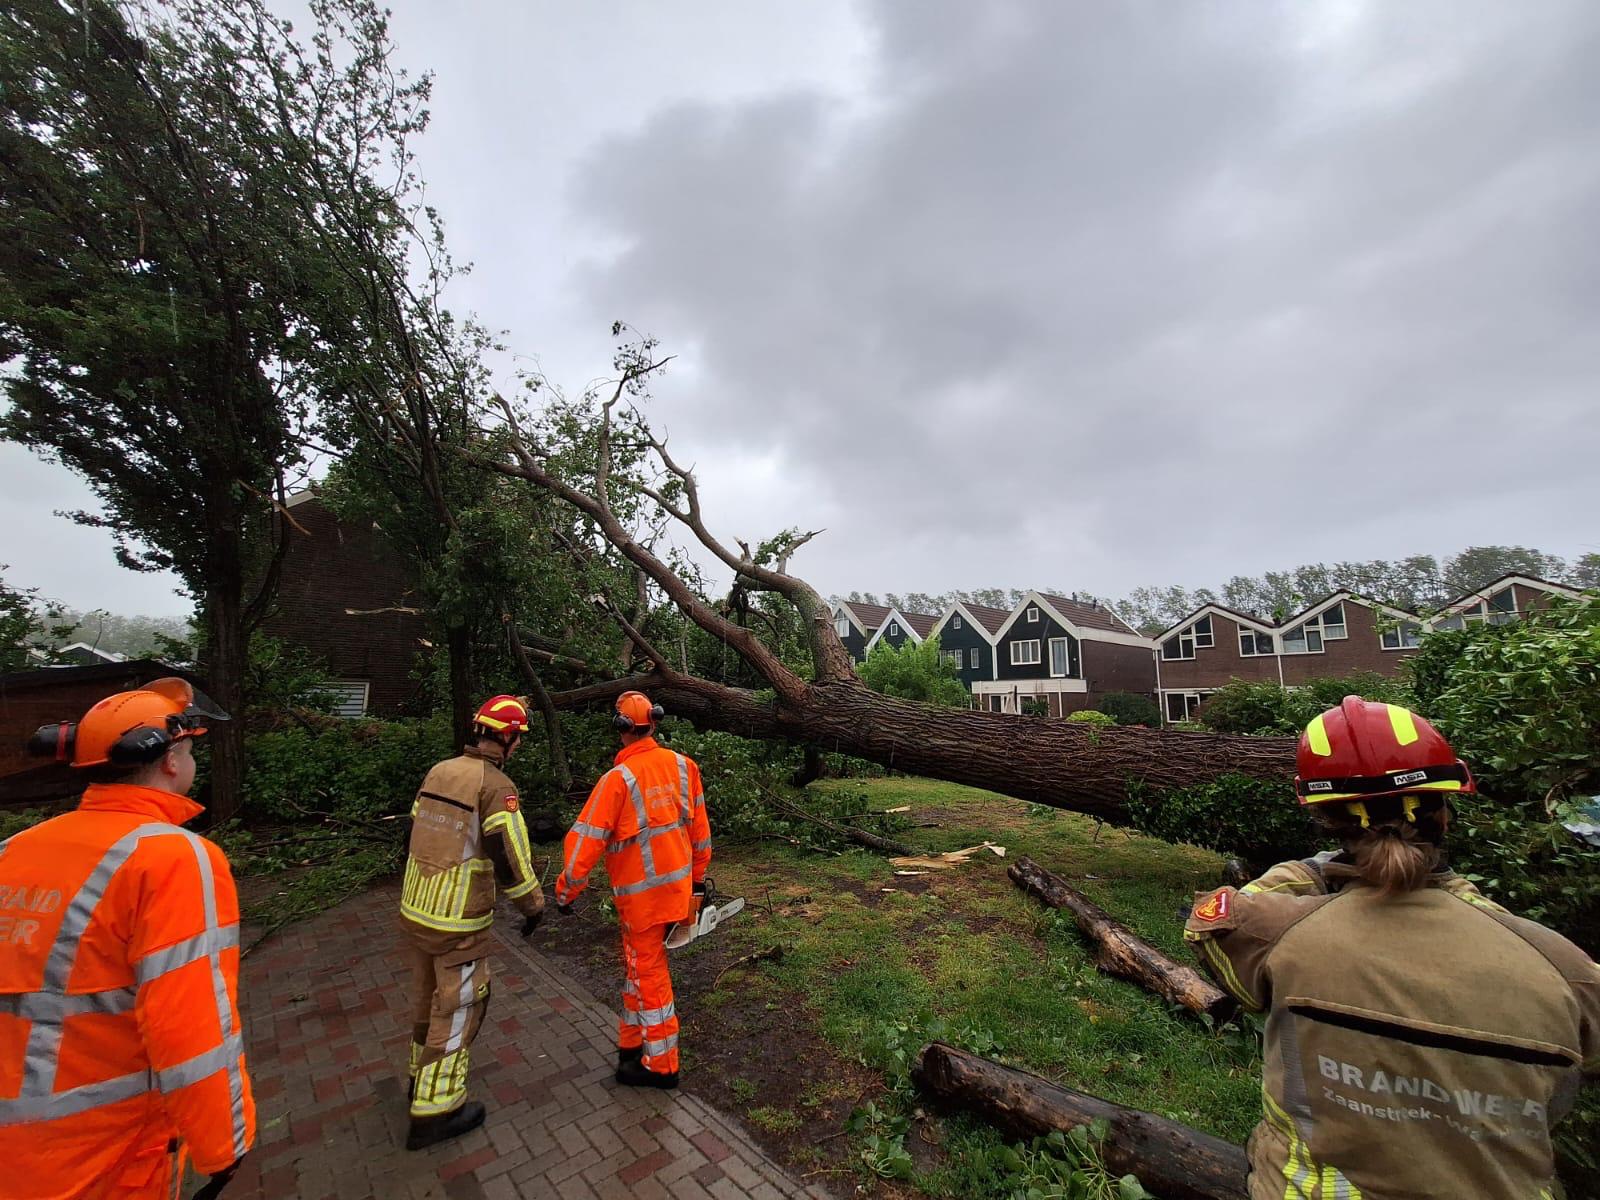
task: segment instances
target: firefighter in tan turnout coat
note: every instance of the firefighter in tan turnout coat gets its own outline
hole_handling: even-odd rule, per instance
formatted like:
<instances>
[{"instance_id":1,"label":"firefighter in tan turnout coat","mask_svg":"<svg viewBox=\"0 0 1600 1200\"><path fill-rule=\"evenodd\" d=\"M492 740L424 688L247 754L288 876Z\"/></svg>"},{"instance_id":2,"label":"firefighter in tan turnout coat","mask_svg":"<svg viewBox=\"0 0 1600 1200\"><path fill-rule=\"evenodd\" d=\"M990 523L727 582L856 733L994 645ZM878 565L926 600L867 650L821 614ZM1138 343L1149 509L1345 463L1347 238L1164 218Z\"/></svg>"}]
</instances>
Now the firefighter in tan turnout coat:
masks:
<instances>
[{"instance_id":1,"label":"firefighter in tan turnout coat","mask_svg":"<svg viewBox=\"0 0 1600 1200\"><path fill-rule=\"evenodd\" d=\"M1438 732L1405 708L1350 698L1312 721L1300 741L1296 790L1321 824L1343 842L1344 853L1279 866L1243 889L1224 888L1198 898L1185 933L1214 977L1250 1010L1267 1013L1263 1091L1264 1117L1249 1143L1251 1200L1384 1200L1401 1197L1549 1200L1558 1193L1549 1130L1570 1110L1583 1075L1600 1072L1600 970L1575 944L1534 922L1512 916L1441 865L1440 847L1450 814L1449 796L1474 792L1473 778Z\"/></svg>"},{"instance_id":2,"label":"firefighter in tan turnout coat","mask_svg":"<svg viewBox=\"0 0 1600 1200\"><path fill-rule=\"evenodd\" d=\"M469 1050L483 1019L491 989L487 958L497 885L524 915L523 936L530 935L542 916L544 901L532 864L529 841L515 786L501 769L529 724L526 705L516 697L498 695L482 705L475 718L474 741L461 755L433 766L417 793L400 909L412 968L411 1092L408 1149L419 1149L476 1128L485 1119L484 1105L466 1101Z\"/></svg>"}]
</instances>

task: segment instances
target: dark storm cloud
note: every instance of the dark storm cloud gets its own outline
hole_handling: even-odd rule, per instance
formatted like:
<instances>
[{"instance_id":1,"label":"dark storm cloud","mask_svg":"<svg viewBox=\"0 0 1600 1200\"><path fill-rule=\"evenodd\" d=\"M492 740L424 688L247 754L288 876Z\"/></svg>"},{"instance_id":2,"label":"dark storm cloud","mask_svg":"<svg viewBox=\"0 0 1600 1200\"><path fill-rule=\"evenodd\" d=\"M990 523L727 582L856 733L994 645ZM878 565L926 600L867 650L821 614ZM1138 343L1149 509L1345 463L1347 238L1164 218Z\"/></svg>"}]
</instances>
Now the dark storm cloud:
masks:
<instances>
[{"instance_id":1,"label":"dark storm cloud","mask_svg":"<svg viewBox=\"0 0 1600 1200\"><path fill-rule=\"evenodd\" d=\"M870 9L876 56L864 95L796 91L738 104L677 104L589 155L571 193L578 220L622 249L577 277L597 316L623 316L684 352L692 376L663 389L665 407L713 480L720 461L768 454L785 476L779 496L727 497L750 519L831 523L808 568L824 587L885 589L1046 582L1112 593L1148 578L1204 582L1262 567L1513 539L1571 553L1585 548L1596 500L1599 240L1590 231L1600 197L1599 7L1587 4L1237 5L882 4Z\"/></svg>"}]
</instances>

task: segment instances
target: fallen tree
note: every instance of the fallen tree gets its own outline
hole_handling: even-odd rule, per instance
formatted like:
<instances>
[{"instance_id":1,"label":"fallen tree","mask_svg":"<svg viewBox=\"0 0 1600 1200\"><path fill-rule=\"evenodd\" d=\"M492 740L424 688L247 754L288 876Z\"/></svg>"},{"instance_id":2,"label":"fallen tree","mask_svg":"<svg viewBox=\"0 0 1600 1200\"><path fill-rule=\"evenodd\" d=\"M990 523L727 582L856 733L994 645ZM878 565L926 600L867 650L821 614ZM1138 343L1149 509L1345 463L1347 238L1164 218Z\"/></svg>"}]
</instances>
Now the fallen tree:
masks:
<instances>
[{"instance_id":1,"label":"fallen tree","mask_svg":"<svg viewBox=\"0 0 1600 1200\"><path fill-rule=\"evenodd\" d=\"M1109 1130L1100 1150L1107 1168L1117 1174L1135 1174L1148 1190L1167 1200L1246 1200L1248 1164L1242 1147L1154 1114L1127 1108L935 1041L924 1048L911 1072L916 1085L939 1103L977 1114L1013 1139L1026 1139L1105 1120Z\"/></svg>"},{"instance_id":2,"label":"fallen tree","mask_svg":"<svg viewBox=\"0 0 1600 1200\"><path fill-rule=\"evenodd\" d=\"M1050 907L1071 912L1079 930L1094 948L1095 963L1102 971L1137 984L1196 1013L1203 1013L1220 1023L1235 1014L1238 1004L1193 968L1178 963L1137 936L1064 880L1024 855L1007 869L1012 881Z\"/></svg>"},{"instance_id":3,"label":"fallen tree","mask_svg":"<svg viewBox=\"0 0 1600 1200\"><path fill-rule=\"evenodd\" d=\"M571 709L608 702L626 690L641 690L698 726L759 738L784 738L872 761L897 770L988 789L1031 802L1123 821L1130 781L1159 791L1233 774L1286 781L1293 773L1293 739L1091 726L1052 719L930 705L886 696L864 687L834 629L830 607L810 584L787 570L790 556L819 532L785 534L753 551L742 541L734 551L705 525L695 474L681 465L635 412L628 413L625 431L614 430L617 405L665 362L650 360L648 344L626 367L600 412L597 467L582 488L529 435L515 408L501 399L500 405L510 436L509 458L471 452L468 459L481 468L526 482L567 503L592 525L593 534L640 572L680 614L732 652L767 686L758 692L694 675L664 652L609 599L595 598L632 644L640 670L600 682L553 694L555 707ZM663 520L684 529L734 577L734 598L742 602L755 592L778 597L799 615L808 668L798 671L752 629L706 598L654 548L657 525L643 542L612 508L610 446L624 437L630 446L645 446L659 466L659 478L641 489Z\"/></svg>"}]
</instances>

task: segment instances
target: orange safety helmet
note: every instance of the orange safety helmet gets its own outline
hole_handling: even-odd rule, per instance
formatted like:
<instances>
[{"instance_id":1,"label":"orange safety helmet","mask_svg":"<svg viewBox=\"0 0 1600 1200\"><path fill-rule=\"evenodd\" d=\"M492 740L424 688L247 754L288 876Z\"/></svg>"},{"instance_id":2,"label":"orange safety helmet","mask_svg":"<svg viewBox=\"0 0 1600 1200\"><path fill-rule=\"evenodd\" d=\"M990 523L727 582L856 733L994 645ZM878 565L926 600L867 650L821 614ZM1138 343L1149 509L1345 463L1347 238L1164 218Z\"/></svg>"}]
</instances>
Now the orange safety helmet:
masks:
<instances>
[{"instance_id":1,"label":"orange safety helmet","mask_svg":"<svg viewBox=\"0 0 1600 1200\"><path fill-rule=\"evenodd\" d=\"M1298 742L1295 787L1302 806L1334 802L1357 803L1380 796L1476 793L1475 783L1468 767L1455 754L1448 742L1429 722L1404 707L1348 696L1340 704L1311 720ZM1407 805L1408 820L1415 806Z\"/></svg>"},{"instance_id":2,"label":"orange safety helmet","mask_svg":"<svg viewBox=\"0 0 1600 1200\"><path fill-rule=\"evenodd\" d=\"M83 768L105 765L135 766L156 761L180 740L202 736L208 731L208 722L230 718L182 678L170 677L153 681L136 690L117 693L96 703L79 722L66 722L42 726L31 738L27 747L34 754Z\"/></svg>"},{"instance_id":3,"label":"orange safety helmet","mask_svg":"<svg viewBox=\"0 0 1600 1200\"><path fill-rule=\"evenodd\" d=\"M613 716L613 726L621 732L631 732L641 728L650 728L666 714L659 704L653 704L643 692L629 691L618 697Z\"/></svg>"},{"instance_id":4,"label":"orange safety helmet","mask_svg":"<svg viewBox=\"0 0 1600 1200\"><path fill-rule=\"evenodd\" d=\"M474 719L474 726L493 735L519 734L529 728L530 723L528 710L524 701L515 696L499 695L488 700L480 707Z\"/></svg>"}]
</instances>

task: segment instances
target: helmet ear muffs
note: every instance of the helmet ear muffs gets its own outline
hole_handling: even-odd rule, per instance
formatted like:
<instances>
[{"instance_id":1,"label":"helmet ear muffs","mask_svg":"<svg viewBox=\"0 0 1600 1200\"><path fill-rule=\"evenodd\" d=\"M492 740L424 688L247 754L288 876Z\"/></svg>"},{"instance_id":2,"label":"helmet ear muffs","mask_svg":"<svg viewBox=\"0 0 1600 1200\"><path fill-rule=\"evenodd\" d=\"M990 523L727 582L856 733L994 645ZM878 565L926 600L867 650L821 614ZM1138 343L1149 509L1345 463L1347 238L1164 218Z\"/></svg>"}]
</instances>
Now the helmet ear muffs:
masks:
<instances>
[{"instance_id":1,"label":"helmet ear muffs","mask_svg":"<svg viewBox=\"0 0 1600 1200\"><path fill-rule=\"evenodd\" d=\"M612 722L614 729L620 732L632 732L635 728L635 722L621 711L613 711Z\"/></svg>"},{"instance_id":2,"label":"helmet ear muffs","mask_svg":"<svg viewBox=\"0 0 1600 1200\"><path fill-rule=\"evenodd\" d=\"M175 744L177 739L168 730L151 726L140 726L125 733L109 747L108 758L112 764L120 766L132 766L145 765L156 762Z\"/></svg>"},{"instance_id":3,"label":"helmet ear muffs","mask_svg":"<svg viewBox=\"0 0 1600 1200\"><path fill-rule=\"evenodd\" d=\"M31 735L27 744L27 751L31 756L52 759L58 762L68 762L72 757L76 740L77 722L60 722L42 726Z\"/></svg>"}]
</instances>

